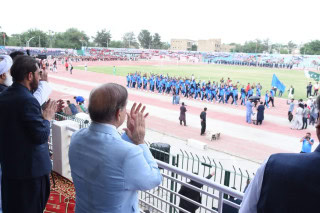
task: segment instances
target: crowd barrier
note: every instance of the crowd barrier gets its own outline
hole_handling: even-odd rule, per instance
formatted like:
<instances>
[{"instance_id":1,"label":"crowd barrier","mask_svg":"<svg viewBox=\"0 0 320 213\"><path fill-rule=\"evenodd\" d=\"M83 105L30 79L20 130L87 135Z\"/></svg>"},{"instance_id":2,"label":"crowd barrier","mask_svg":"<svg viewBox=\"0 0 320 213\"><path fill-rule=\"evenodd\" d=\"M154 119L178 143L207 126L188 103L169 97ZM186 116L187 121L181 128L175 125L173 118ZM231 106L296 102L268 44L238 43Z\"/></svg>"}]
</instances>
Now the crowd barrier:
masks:
<instances>
[{"instance_id":1,"label":"crowd barrier","mask_svg":"<svg viewBox=\"0 0 320 213\"><path fill-rule=\"evenodd\" d=\"M243 193L232 189L220 183L206 179L198 175L195 175L190 172L176 166L177 158L173 157L170 163L166 163L159 160L157 162L163 176L163 180L160 186L148 191L143 191L139 192L139 199L141 211L148 210L152 212L176 213L180 211L187 213L189 212L179 207L179 203L181 198L199 206L198 212L204 213L205 212L219 213L223 212L223 204L239 209L239 205L229 200L230 196L243 200ZM70 138L73 132L79 129L79 125L76 121L68 120L64 120L62 121L55 121L52 126L53 154L53 170L66 178L71 179L71 174L68 156L68 152L70 143ZM202 198L202 202L198 203L183 196L178 193L182 185L184 185L192 189L201 193ZM204 185L201 189L187 183L190 179ZM207 176L211 170L205 172Z\"/></svg>"}]
</instances>

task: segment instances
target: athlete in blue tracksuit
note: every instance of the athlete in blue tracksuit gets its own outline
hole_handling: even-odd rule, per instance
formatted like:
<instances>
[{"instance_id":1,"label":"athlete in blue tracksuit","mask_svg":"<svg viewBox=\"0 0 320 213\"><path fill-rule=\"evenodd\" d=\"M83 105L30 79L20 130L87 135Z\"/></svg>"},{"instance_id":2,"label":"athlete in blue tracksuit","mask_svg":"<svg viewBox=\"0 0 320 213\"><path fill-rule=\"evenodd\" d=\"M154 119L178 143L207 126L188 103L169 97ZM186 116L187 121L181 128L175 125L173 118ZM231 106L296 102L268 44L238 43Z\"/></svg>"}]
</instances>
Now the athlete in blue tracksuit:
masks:
<instances>
[{"instance_id":1,"label":"athlete in blue tracksuit","mask_svg":"<svg viewBox=\"0 0 320 213\"><path fill-rule=\"evenodd\" d=\"M222 100L223 103L225 103L225 97L224 99L225 93L225 89L223 85L221 85L219 89L219 104Z\"/></svg>"},{"instance_id":2,"label":"athlete in blue tracksuit","mask_svg":"<svg viewBox=\"0 0 320 213\"><path fill-rule=\"evenodd\" d=\"M127 87L129 87L131 79L129 72L126 77L127 83Z\"/></svg>"},{"instance_id":3,"label":"athlete in blue tracksuit","mask_svg":"<svg viewBox=\"0 0 320 213\"><path fill-rule=\"evenodd\" d=\"M246 92L243 86L242 85L241 92L241 106L242 104L245 105L246 101Z\"/></svg>"},{"instance_id":4,"label":"athlete in blue tracksuit","mask_svg":"<svg viewBox=\"0 0 320 213\"><path fill-rule=\"evenodd\" d=\"M232 95L233 99L231 103L232 104L237 105L238 94L238 90L236 86L234 88L233 86Z\"/></svg>"},{"instance_id":5,"label":"athlete in blue tracksuit","mask_svg":"<svg viewBox=\"0 0 320 213\"><path fill-rule=\"evenodd\" d=\"M264 105L267 106L268 109L269 107L268 103L269 99L269 94L267 93L269 93L267 89L265 96L265 101Z\"/></svg>"}]
</instances>

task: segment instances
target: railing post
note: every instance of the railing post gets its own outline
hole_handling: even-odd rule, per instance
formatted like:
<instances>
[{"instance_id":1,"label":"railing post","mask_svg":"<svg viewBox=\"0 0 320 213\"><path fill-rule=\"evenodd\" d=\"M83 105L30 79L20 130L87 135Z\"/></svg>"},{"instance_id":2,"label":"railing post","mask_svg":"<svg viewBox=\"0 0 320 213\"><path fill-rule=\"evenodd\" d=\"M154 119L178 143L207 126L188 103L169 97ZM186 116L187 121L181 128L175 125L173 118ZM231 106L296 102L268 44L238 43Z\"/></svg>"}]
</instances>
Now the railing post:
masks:
<instances>
[{"instance_id":1,"label":"railing post","mask_svg":"<svg viewBox=\"0 0 320 213\"><path fill-rule=\"evenodd\" d=\"M171 183L170 186L171 191L174 191L174 181L171 180L170 183ZM170 194L170 203L173 203L174 197L173 195L175 194L171 193ZM173 155L172 159L172 163L174 166L175 162L175 158ZM171 213L175 212L172 210L174 210L172 206L170 206L170 213ZM171 177L174 177L175 175L175 173L171 172Z\"/></svg>"},{"instance_id":2,"label":"railing post","mask_svg":"<svg viewBox=\"0 0 320 213\"><path fill-rule=\"evenodd\" d=\"M237 173L236 175L236 170L234 166L235 165L232 165L234 170L234 181L233 185L235 188L236 179Z\"/></svg>"},{"instance_id":3,"label":"railing post","mask_svg":"<svg viewBox=\"0 0 320 213\"><path fill-rule=\"evenodd\" d=\"M241 173L240 186L240 191L242 191L242 186L243 174L241 169L239 168L240 173Z\"/></svg>"},{"instance_id":4,"label":"railing post","mask_svg":"<svg viewBox=\"0 0 320 213\"><path fill-rule=\"evenodd\" d=\"M225 171L224 184L225 186L229 186L230 184L230 171ZM226 200L228 197L228 195L225 194L224 197Z\"/></svg>"},{"instance_id":5,"label":"railing post","mask_svg":"<svg viewBox=\"0 0 320 213\"><path fill-rule=\"evenodd\" d=\"M221 213L222 213L222 212L223 208L222 210L223 206L223 201L224 193L221 191L219 191L219 195L218 206L218 212Z\"/></svg>"},{"instance_id":6,"label":"railing post","mask_svg":"<svg viewBox=\"0 0 320 213\"><path fill-rule=\"evenodd\" d=\"M220 184L222 184L223 173L223 169L224 170L222 165L220 161L219 162L221 169L221 171Z\"/></svg>"}]
</instances>

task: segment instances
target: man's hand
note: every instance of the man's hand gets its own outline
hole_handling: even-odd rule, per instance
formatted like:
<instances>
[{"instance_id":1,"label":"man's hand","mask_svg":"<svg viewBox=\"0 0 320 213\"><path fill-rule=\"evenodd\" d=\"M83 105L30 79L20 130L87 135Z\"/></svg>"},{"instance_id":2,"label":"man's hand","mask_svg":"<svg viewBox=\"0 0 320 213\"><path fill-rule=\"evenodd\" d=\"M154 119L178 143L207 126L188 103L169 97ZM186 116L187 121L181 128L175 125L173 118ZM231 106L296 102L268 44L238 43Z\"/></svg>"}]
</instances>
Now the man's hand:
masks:
<instances>
[{"instance_id":1,"label":"man's hand","mask_svg":"<svg viewBox=\"0 0 320 213\"><path fill-rule=\"evenodd\" d=\"M145 119L148 115L148 113L147 112L144 116L144 112L146 107L144 105L143 108L141 102L136 109L136 103L134 103L131 109L130 113L131 114L127 113L127 128L124 129L124 130L130 139L137 145L142 144L144 143L145 129ZM141 108L142 106L142 110Z\"/></svg>"},{"instance_id":2,"label":"man's hand","mask_svg":"<svg viewBox=\"0 0 320 213\"><path fill-rule=\"evenodd\" d=\"M48 83L48 72L45 70L43 70L41 76L40 77L40 81L47 81Z\"/></svg>"},{"instance_id":3,"label":"man's hand","mask_svg":"<svg viewBox=\"0 0 320 213\"><path fill-rule=\"evenodd\" d=\"M65 107L64 104L65 102L61 99L60 99L56 102L57 104L57 108L56 112L61 112L64 107Z\"/></svg>"},{"instance_id":4,"label":"man's hand","mask_svg":"<svg viewBox=\"0 0 320 213\"><path fill-rule=\"evenodd\" d=\"M44 119L50 121L54 116L57 109L57 105L55 101L52 101L49 99L44 108L42 115Z\"/></svg>"}]
</instances>

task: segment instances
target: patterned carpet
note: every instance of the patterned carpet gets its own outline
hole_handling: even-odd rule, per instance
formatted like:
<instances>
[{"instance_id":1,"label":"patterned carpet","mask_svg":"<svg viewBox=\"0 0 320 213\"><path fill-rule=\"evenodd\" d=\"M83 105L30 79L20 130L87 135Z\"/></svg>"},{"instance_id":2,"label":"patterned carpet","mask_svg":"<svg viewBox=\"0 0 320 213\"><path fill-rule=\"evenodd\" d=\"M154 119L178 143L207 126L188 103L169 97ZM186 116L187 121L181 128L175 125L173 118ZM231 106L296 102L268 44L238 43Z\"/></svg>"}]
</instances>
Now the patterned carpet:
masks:
<instances>
[{"instance_id":1,"label":"patterned carpet","mask_svg":"<svg viewBox=\"0 0 320 213\"><path fill-rule=\"evenodd\" d=\"M69 180L65 178L54 172L52 172L53 178L51 176L50 179L51 187L51 191L49 199L45 210L44 213L74 213L75 211L75 189L73 183ZM55 185L54 187L53 180L54 179Z\"/></svg>"}]
</instances>

